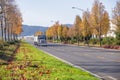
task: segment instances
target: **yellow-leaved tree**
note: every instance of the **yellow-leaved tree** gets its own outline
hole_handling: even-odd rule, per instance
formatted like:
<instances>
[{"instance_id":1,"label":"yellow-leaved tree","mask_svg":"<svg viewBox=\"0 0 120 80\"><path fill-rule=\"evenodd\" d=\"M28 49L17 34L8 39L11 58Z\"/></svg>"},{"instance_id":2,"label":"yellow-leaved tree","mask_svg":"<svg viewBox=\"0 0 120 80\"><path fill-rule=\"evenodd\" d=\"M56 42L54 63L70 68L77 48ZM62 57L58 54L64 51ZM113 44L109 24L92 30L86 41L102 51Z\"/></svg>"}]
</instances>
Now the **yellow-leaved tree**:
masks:
<instances>
[{"instance_id":1,"label":"yellow-leaved tree","mask_svg":"<svg viewBox=\"0 0 120 80\"><path fill-rule=\"evenodd\" d=\"M79 46L80 35L81 37L82 33L82 31L81 33L82 29L82 25L80 24L82 24L82 20L81 20L80 16L77 15L75 21L74 26L75 36Z\"/></svg>"},{"instance_id":2,"label":"yellow-leaved tree","mask_svg":"<svg viewBox=\"0 0 120 80\"><path fill-rule=\"evenodd\" d=\"M3 41L7 41L16 40L18 35L23 31L22 28L22 16L20 11L15 2L15 0L0 0L0 12L1 18L0 19L1 25L1 29L0 30L2 31L0 31L2 35L2 39Z\"/></svg>"},{"instance_id":3,"label":"yellow-leaved tree","mask_svg":"<svg viewBox=\"0 0 120 80\"><path fill-rule=\"evenodd\" d=\"M120 45L120 0L118 0L116 3L116 5L113 10L113 14L112 19L113 24L117 25L116 26L116 32L115 30L116 36L116 44L119 45Z\"/></svg>"},{"instance_id":4,"label":"yellow-leaved tree","mask_svg":"<svg viewBox=\"0 0 120 80\"><path fill-rule=\"evenodd\" d=\"M91 24L93 31L93 35L97 35L95 36L99 37L100 45L101 47L101 35L106 34L106 32L108 32L110 26L109 25L109 17L107 11L106 12L105 7L99 0L95 0L92 8L91 17Z\"/></svg>"},{"instance_id":5,"label":"yellow-leaved tree","mask_svg":"<svg viewBox=\"0 0 120 80\"><path fill-rule=\"evenodd\" d=\"M82 34L84 37L85 43L89 44L88 43L88 40L92 33L92 29L90 25L90 12L88 10L83 12L82 23Z\"/></svg>"},{"instance_id":6,"label":"yellow-leaved tree","mask_svg":"<svg viewBox=\"0 0 120 80\"><path fill-rule=\"evenodd\" d=\"M36 31L38 32L34 32L36 33L34 35L36 36L44 34L40 31Z\"/></svg>"},{"instance_id":7,"label":"yellow-leaved tree","mask_svg":"<svg viewBox=\"0 0 120 80\"><path fill-rule=\"evenodd\" d=\"M62 32L62 36L64 40L66 40L68 36L67 34L68 30L68 27L66 25L62 25L63 29Z\"/></svg>"},{"instance_id":8,"label":"yellow-leaved tree","mask_svg":"<svg viewBox=\"0 0 120 80\"><path fill-rule=\"evenodd\" d=\"M62 25L58 25L57 31L58 35L58 38L61 42L62 34L62 29L63 31Z\"/></svg>"}]
</instances>

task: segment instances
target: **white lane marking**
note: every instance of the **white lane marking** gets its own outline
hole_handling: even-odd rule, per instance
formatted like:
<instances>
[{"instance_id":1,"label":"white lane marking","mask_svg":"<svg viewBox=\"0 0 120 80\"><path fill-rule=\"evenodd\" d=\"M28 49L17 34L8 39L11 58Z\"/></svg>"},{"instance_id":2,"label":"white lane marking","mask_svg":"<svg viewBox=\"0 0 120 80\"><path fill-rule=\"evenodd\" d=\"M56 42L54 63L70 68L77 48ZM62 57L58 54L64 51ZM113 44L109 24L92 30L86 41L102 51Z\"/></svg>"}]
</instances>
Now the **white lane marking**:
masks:
<instances>
[{"instance_id":1,"label":"white lane marking","mask_svg":"<svg viewBox=\"0 0 120 80\"><path fill-rule=\"evenodd\" d=\"M109 78L113 80L118 80L115 78L110 76L106 76Z\"/></svg>"},{"instance_id":2,"label":"white lane marking","mask_svg":"<svg viewBox=\"0 0 120 80\"><path fill-rule=\"evenodd\" d=\"M106 58L102 56L98 56L99 59L104 59Z\"/></svg>"},{"instance_id":3,"label":"white lane marking","mask_svg":"<svg viewBox=\"0 0 120 80\"><path fill-rule=\"evenodd\" d=\"M107 53L113 55L116 53Z\"/></svg>"},{"instance_id":4,"label":"white lane marking","mask_svg":"<svg viewBox=\"0 0 120 80\"><path fill-rule=\"evenodd\" d=\"M91 56L88 54L84 54L84 56Z\"/></svg>"}]
</instances>

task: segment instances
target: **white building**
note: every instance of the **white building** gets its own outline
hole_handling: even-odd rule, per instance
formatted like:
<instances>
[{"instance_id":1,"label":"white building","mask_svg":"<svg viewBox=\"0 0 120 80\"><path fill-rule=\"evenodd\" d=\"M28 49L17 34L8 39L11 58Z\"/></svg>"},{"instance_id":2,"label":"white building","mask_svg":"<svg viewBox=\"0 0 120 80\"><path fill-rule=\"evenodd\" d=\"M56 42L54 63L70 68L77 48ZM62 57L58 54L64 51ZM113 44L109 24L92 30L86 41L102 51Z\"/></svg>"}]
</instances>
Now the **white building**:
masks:
<instances>
[{"instance_id":1,"label":"white building","mask_svg":"<svg viewBox=\"0 0 120 80\"><path fill-rule=\"evenodd\" d=\"M116 25L114 25L110 20L110 29L107 34L107 37L116 37L115 31L116 29Z\"/></svg>"}]
</instances>

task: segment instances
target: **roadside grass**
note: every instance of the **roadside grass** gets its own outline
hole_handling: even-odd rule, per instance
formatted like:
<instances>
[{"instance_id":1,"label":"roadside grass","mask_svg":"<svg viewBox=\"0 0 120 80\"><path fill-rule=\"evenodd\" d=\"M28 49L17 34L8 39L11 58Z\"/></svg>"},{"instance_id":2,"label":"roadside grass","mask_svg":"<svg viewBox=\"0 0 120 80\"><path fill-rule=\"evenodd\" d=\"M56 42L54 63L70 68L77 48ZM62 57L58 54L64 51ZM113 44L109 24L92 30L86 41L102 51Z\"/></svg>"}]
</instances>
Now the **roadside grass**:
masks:
<instances>
[{"instance_id":1,"label":"roadside grass","mask_svg":"<svg viewBox=\"0 0 120 80\"><path fill-rule=\"evenodd\" d=\"M10 44L6 42L5 44L4 42L4 47L0 47L0 65L7 63L7 62L11 57L13 54L13 53L15 50L18 44L16 43L14 44Z\"/></svg>"},{"instance_id":2,"label":"roadside grass","mask_svg":"<svg viewBox=\"0 0 120 80\"><path fill-rule=\"evenodd\" d=\"M90 74L89 73L79 69L73 67L60 61L53 57L48 55L49 54L46 54L38 49L27 43L23 42L22 42L19 49L18 48L17 53L15 57L14 61L11 62L7 65L0 65L0 80L99 80L99 79Z\"/></svg>"}]
</instances>

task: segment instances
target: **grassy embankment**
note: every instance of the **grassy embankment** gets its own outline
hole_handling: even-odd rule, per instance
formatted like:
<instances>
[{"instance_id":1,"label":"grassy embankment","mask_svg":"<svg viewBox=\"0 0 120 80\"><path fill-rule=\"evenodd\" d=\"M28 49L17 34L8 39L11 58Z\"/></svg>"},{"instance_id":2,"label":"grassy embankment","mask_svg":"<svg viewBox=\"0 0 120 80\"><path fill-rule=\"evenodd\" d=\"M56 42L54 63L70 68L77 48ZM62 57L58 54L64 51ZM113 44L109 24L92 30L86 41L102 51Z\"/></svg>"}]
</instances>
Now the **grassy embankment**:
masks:
<instances>
[{"instance_id":1,"label":"grassy embankment","mask_svg":"<svg viewBox=\"0 0 120 80\"><path fill-rule=\"evenodd\" d=\"M11 61L10 60L5 58L11 58L7 56L12 55L13 50L15 50L15 46L13 45L5 48L7 48L5 52L0 51L0 54L2 54L6 55L5 57L1 58L0 56L0 59L2 64L0 64L0 80L97 80L99 79L86 72L79 69L75 68L60 61L56 59L55 58L48 55L34 47L29 44L22 42L19 49L17 51L17 55L16 53L13 59L15 59ZM7 64L3 64L3 63L4 60Z\"/></svg>"}]
</instances>

